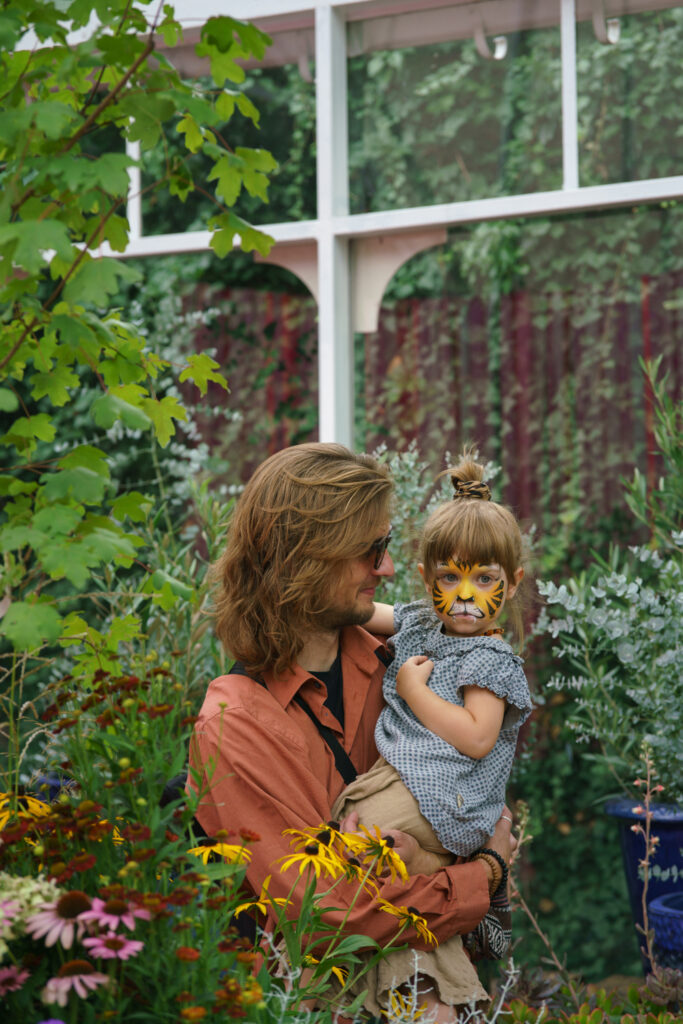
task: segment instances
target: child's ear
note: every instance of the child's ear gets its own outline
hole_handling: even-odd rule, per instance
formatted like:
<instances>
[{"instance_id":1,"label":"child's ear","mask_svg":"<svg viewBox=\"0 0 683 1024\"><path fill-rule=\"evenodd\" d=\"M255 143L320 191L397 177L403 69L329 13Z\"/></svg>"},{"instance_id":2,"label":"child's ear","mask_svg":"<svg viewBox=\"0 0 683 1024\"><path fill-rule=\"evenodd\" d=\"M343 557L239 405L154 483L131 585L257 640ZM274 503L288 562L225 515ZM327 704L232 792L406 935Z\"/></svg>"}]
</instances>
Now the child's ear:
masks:
<instances>
[{"instance_id":1,"label":"child's ear","mask_svg":"<svg viewBox=\"0 0 683 1024\"><path fill-rule=\"evenodd\" d=\"M508 585L507 598L508 599L512 598L516 592L525 574L523 567L519 566L515 571L513 579Z\"/></svg>"},{"instance_id":2,"label":"child's ear","mask_svg":"<svg viewBox=\"0 0 683 1024\"><path fill-rule=\"evenodd\" d=\"M423 579L425 587L426 592L431 595L432 591L432 588L430 584L427 580L425 574L424 563L418 563L418 568L419 572Z\"/></svg>"}]
</instances>

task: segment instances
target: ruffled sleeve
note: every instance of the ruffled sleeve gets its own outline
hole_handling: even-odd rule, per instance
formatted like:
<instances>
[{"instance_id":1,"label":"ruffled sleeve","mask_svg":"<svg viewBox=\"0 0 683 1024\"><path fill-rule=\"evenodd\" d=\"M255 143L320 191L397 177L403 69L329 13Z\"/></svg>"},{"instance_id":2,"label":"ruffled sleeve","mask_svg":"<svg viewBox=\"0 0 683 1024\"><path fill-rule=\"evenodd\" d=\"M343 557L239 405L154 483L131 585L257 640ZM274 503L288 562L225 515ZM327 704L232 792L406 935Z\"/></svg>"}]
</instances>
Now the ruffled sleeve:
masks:
<instances>
[{"instance_id":1,"label":"ruffled sleeve","mask_svg":"<svg viewBox=\"0 0 683 1024\"><path fill-rule=\"evenodd\" d=\"M532 704L527 681L522 666L522 659L513 654L509 646L502 641L493 640L483 646L479 646L464 657L458 671L456 684L458 688L475 685L488 690L506 701L508 706L503 721L503 728L517 727L531 714Z\"/></svg>"},{"instance_id":2,"label":"ruffled sleeve","mask_svg":"<svg viewBox=\"0 0 683 1024\"><path fill-rule=\"evenodd\" d=\"M418 600L405 604L398 603L394 605L394 630L396 634L403 629L409 629L414 627L425 628L433 627L435 623L435 617L427 601L423 600Z\"/></svg>"}]
</instances>

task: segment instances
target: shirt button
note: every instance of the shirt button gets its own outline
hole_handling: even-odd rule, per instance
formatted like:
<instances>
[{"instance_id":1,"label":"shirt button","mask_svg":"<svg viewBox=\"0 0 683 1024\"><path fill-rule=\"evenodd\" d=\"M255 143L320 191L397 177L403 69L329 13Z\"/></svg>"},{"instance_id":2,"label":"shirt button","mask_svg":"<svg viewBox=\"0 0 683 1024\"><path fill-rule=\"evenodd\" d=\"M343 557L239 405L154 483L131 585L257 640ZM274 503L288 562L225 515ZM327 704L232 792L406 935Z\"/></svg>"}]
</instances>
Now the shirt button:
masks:
<instances>
[{"instance_id":1,"label":"shirt button","mask_svg":"<svg viewBox=\"0 0 683 1024\"><path fill-rule=\"evenodd\" d=\"M314 686L315 684L315 688L319 690L320 689L322 688L322 683L319 681L315 681Z\"/></svg>"}]
</instances>

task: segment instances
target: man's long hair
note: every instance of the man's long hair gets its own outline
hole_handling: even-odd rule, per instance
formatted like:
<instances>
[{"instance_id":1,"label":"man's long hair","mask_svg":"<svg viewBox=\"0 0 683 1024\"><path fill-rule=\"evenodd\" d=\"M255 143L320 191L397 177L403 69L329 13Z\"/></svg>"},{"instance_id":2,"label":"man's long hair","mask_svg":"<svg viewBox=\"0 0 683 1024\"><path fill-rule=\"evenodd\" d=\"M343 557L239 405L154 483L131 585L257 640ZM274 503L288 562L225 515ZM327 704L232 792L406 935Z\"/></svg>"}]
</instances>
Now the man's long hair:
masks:
<instances>
[{"instance_id":1,"label":"man's long hair","mask_svg":"<svg viewBox=\"0 0 683 1024\"><path fill-rule=\"evenodd\" d=\"M228 532L226 548L212 570L216 585L214 598L216 633L226 649L255 674L268 670L280 675L293 666L308 634L314 630L334 601L334 579L343 569L344 560L364 555L387 525L393 484L387 468L369 455L353 453L340 444L311 443L292 447L276 453L259 466L237 502Z\"/></svg>"}]
</instances>

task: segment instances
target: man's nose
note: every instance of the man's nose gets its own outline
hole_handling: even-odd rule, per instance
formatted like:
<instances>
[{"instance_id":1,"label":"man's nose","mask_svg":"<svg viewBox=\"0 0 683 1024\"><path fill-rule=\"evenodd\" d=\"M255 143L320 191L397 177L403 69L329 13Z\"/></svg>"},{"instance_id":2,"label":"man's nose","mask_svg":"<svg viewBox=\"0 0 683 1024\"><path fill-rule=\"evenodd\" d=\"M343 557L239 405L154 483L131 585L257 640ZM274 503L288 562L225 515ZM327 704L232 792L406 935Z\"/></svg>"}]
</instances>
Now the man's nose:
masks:
<instances>
[{"instance_id":1,"label":"man's nose","mask_svg":"<svg viewBox=\"0 0 683 1024\"><path fill-rule=\"evenodd\" d=\"M378 568L372 570L373 575L385 577L389 577L394 575L395 570L393 561L387 549L385 550L383 558Z\"/></svg>"}]
</instances>

